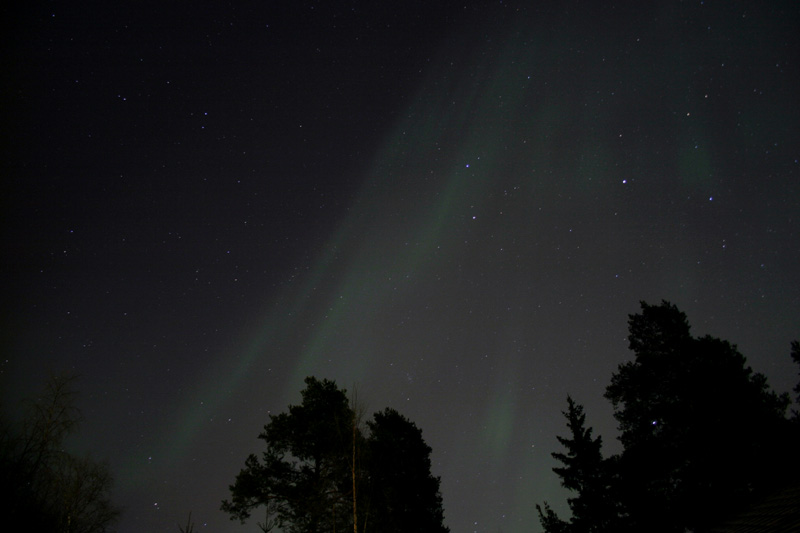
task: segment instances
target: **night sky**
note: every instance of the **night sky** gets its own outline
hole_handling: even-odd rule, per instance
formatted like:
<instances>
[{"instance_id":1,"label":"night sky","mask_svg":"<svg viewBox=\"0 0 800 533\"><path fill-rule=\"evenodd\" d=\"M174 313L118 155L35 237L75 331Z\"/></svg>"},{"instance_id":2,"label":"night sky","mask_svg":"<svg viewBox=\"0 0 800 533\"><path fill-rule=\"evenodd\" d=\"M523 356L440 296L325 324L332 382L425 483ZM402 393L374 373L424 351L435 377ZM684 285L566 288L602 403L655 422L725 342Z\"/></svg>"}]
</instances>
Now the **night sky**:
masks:
<instances>
[{"instance_id":1,"label":"night sky","mask_svg":"<svg viewBox=\"0 0 800 533\"><path fill-rule=\"evenodd\" d=\"M610 405L601 397L615 367L628 359L627 315L639 311L639 301L670 301L686 312L694 335L710 334L733 341L778 392L790 391L798 379L788 345L800 335L800 10L798 2L538 2L352 1L328 2L22 2L0 8L8 29L2 34L2 356L0 378L5 406L36 393L51 373L75 372L85 421L72 446L111 463L122 533L175 532L190 512L199 532L255 531L230 520L218 508L248 454L263 450L257 436L271 414L299 402L304 376L328 378L357 393L370 413L392 406L417 424L432 449L433 473L441 477L446 523L454 533L540 532L534 505L546 499L563 513L566 495L552 471L568 393L584 406L608 453L619 451Z\"/></svg>"}]
</instances>

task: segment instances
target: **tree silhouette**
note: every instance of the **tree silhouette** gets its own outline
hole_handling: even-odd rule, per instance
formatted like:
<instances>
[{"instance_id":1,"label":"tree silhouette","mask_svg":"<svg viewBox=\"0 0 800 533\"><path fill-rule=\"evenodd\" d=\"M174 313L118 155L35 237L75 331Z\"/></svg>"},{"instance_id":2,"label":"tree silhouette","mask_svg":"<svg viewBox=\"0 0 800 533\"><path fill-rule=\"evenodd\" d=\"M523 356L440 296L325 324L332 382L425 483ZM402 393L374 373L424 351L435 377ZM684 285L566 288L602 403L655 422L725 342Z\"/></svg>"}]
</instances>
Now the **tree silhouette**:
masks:
<instances>
[{"instance_id":1,"label":"tree silhouette","mask_svg":"<svg viewBox=\"0 0 800 533\"><path fill-rule=\"evenodd\" d=\"M371 434L364 436L354 404L350 405L344 390L339 389L334 382L307 377L301 405L289 406L288 412L272 416L259 437L267 446L260 459L253 454L248 457L234 484L230 486L231 499L222 502L222 510L244 523L256 508L264 507L267 518L259 527L266 532L275 527L294 533L311 533L341 531L351 528L355 531L397 531L398 524L410 524L414 531L444 533L439 481L430 474L430 448L423 442L419 428L395 411L389 410L377 414L367 424Z\"/></svg>"},{"instance_id":2,"label":"tree silhouette","mask_svg":"<svg viewBox=\"0 0 800 533\"><path fill-rule=\"evenodd\" d=\"M567 422L571 437L558 439L567 452L552 454L564 465L554 468L565 486L578 494L568 500L573 515L569 522L563 520L546 504L538 508L540 521L546 532L641 531L672 533L706 530L740 506L750 502L761 493L793 479L798 473L797 450L800 446L800 425L787 420L786 413L790 400L787 394L778 395L768 387L766 378L747 366L745 357L729 342L708 336L692 338L686 315L666 300L657 306L641 302L641 312L629 316L629 346L635 358L618 366L604 395L613 405L624 451L607 459L601 458L601 437L593 438L591 428L586 428L583 408L568 398ZM791 356L800 363L800 344L793 342Z\"/></svg>"},{"instance_id":3,"label":"tree silhouette","mask_svg":"<svg viewBox=\"0 0 800 533\"><path fill-rule=\"evenodd\" d=\"M289 412L270 416L270 422L259 436L268 445L260 462L256 455L250 455L231 489L232 499L223 502L222 509L230 514L232 519L246 520L254 508L265 505L269 514L262 528L265 532L275 526L294 532L313 532L339 529L344 531L348 518L348 468L347 451L351 447L349 427L353 416L345 393L337 388L333 381L306 378L306 388L302 392L302 404L289 407Z\"/></svg>"},{"instance_id":4,"label":"tree silhouette","mask_svg":"<svg viewBox=\"0 0 800 533\"><path fill-rule=\"evenodd\" d=\"M194 524L191 519L191 511L188 516L186 526L184 527L180 526L180 524L178 525L180 533L194 533Z\"/></svg>"},{"instance_id":5,"label":"tree silhouette","mask_svg":"<svg viewBox=\"0 0 800 533\"><path fill-rule=\"evenodd\" d=\"M791 342L791 355L792 359L796 364L800 365L800 343L796 340ZM800 379L795 386L793 390L797 396L796 397L796 403L800 405ZM794 420L800 423L800 411L796 410L794 412Z\"/></svg>"},{"instance_id":6,"label":"tree silhouette","mask_svg":"<svg viewBox=\"0 0 800 533\"><path fill-rule=\"evenodd\" d=\"M555 452L551 455L564 466L552 468L560 478L562 486L576 492L576 496L567 499L572 515L570 523L560 519L545 501L544 508L537 506L540 522L547 533L568 532L595 532L617 531L618 525L616 504L612 496L612 474L608 461L602 457L602 437L592 437L593 429L585 427L585 416L583 407L567 396L568 409L563 413L567 420L570 438L556 437L564 447L567 453Z\"/></svg>"},{"instance_id":7,"label":"tree silhouette","mask_svg":"<svg viewBox=\"0 0 800 533\"><path fill-rule=\"evenodd\" d=\"M75 403L77 394L73 388L74 377L52 377L38 400L30 403L28 412L20 428L4 422L0 436L0 478L2 485L0 504L8 523L25 523L28 530L39 531L90 533L107 531L117 520L120 512L110 501L110 492L113 481L107 465L85 457L78 457L65 451L65 439L76 431L82 417Z\"/></svg>"},{"instance_id":8,"label":"tree silhouette","mask_svg":"<svg viewBox=\"0 0 800 533\"><path fill-rule=\"evenodd\" d=\"M543 507L537 504L536 507L541 525L546 533L572 533L572 528L570 523L562 519L552 509L547 502L544 502Z\"/></svg>"},{"instance_id":9,"label":"tree silhouette","mask_svg":"<svg viewBox=\"0 0 800 533\"><path fill-rule=\"evenodd\" d=\"M774 482L786 457L785 439L788 435L785 415L789 400L770 391L765 376L753 372L734 345L712 337L693 338L685 315L667 301L653 307L642 301L640 314L631 315L629 321L629 346L635 355L635 360L620 365L606 391L606 396L612 403L624 446L618 465L623 500L630 513L634 527L655 531L679 531L701 528L749 498L753 492Z\"/></svg>"},{"instance_id":10,"label":"tree silhouette","mask_svg":"<svg viewBox=\"0 0 800 533\"><path fill-rule=\"evenodd\" d=\"M393 409L388 409L374 414L374 420L367 423L370 430L368 442L368 465L372 512L369 518L370 529L386 533L400 533L410 531L425 533L444 533L449 530L443 526L442 500L439 491L440 479L431 475L430 447L423 440L421 430L412 422Z\"/></svg>"}]
</instances>

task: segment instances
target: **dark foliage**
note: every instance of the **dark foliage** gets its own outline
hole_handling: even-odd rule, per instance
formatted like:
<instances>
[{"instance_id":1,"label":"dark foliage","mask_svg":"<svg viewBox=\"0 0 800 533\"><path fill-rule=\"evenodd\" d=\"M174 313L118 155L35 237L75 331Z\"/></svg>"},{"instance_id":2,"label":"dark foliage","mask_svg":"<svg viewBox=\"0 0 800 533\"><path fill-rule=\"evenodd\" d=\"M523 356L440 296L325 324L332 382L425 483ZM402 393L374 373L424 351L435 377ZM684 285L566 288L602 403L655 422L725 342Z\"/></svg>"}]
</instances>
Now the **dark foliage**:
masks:
<instances>
[{"instance_id":1,"label":"dark foliage","mask_svg":"<svg viewBox=\"0 0 800 533\"><path fill-rule=\"evenodd\" d=\"M621 365L612 378L605 396L613 403L624 447L619 466L623 497L635 524L652 530L673 531L702 528L750 498L755 491L769 487L785 469L787 426L785 415L789 402L788 396L776 394L769 389L766 378L746 365L745 357L729 342L710 337L692 338L686 316L673 305L663 301L658 307L642 303L642 313L629 317L630 347L635 353L634 361Z\"/></svg>"},{"instance_id":2,"label":"dark foliage","mask_svg":"<svg viewBox=\"0 0 800 533\"><path fill-rule=\"evenodd\" d=\"M703 531L759 494L797 475L796 448L799 444L796 425L787 421L788 395L778 395L769 389L766 378L747 366L745 357L729 342L711 337L692 338L686 315L666 301L655 307L642 302L640 313L629 317L629 346L636 358L619 366L604 394L611 401L619 427L623 453L605 460L600 456L600 439L591 439L591 429L585 429L583 411L570 400L566 415L572 438L558 438L568 453L554 455L565 466L554 469L566 487L578 493L569 502L573 515L571 523L563 522L547 507L539 513L545 531L640 531L663 532Z\"/></svg>"},{"instance_id":3,"label":"dark foliage","mask_svg":"<svg viewBox=\"0 0 800 533\"><path fill-rule=\"evenodd\" d=\"M796 364L800 365L800 342L794 340L791 344L791 356L793 360ZM800 379L797 384L793 389L796 394L796 403L800 405ZM800 422L800 411L796 410L794 412L794 420Z\"/></svg>"},{"instance_id":4,"label":"dark foliage","mask_svg":"<svg viewBox=\"0 0 800 533\"><path fill-rule=\"evenodd\" d=\"M612 490L612 460L602 458L602 437L592 437L592 429L585 426L585 414L582 406L577 404L568 396L568 409L564 413L570 433L570 438L556 437L565 449L566 453L555 452L551 455L564 465L553 469L561 479L561 485L577 494L568 500L572 516L569 522L562 521L546 502L544 508L537 506L540 521L546 533L553 533L563 531L595 533L617 531L618 523L618 513Z\"/></svg>"},{"instance_id":5,"label":"dark foliage","mask_svg":"<svg viewBox=\"0 0 800 533\"><path fill-rule=\"evenodd\" d=\"M364 435L356 413L349 403L345 391L338 388L334 382L308 377L300 406L290 406L288 413L273 415L260 437L268 447L260 459L253 454L248 457L231 490L231 499L223 501L222 510L244 523L255 509L263 507L267 519L258 525L265 532L277 527L293 533L312 533L355 530L382 532L409 531L445 533L439 482L430 472L430 448L426 445L418 428L391 408L376 414L368 424L369 434Z\"/></svg>"},{"instance_id":6,"label":"dark foliage","mask_svg":"<svg viewBox=\"0 0 800 533\"><path fill-rule=\"evenodd\" d=\"M546 501L542 506L537 504L536 506L540 522L545 532L546 533L569 533L573 531L572 525L568 522L560 518L552 509Z\"/></svg>"},{"instance_id":7,"label":"dark foliage","mask_svg":"<svg viewBox=\"0 0 800 533\"><path fill-rule=\"evenodd\" d=\"M20 428L9 422L2 423L0 438L0 506L8 524L25 524L26 530L73 533L99 533L111 530L121 512L110 501L110 492L113 482L107 465L85 457L78 457L64 450L65 439L77 429L82 416L75 405L76 392L72 389L72 378L53 377L37 400L31 403Z\"/></svg>"},{"instance_id":8,"label":"dark foliage","mask_svg":"<svg viewBox=\"0 0 800 533\"><path fill-rule=\"evenodd\" d=\"M439 491L439 479L431 475L430 448L423 440L421 430L413 423L394 410L388 409L374 414L374 420L367 423L369 430L368 449L371 504L374 514L368 529L388 533L401 533L409 531L432 533L442 533L448 531L443 525L442 501Z\"/></svg>"}]
</instances>

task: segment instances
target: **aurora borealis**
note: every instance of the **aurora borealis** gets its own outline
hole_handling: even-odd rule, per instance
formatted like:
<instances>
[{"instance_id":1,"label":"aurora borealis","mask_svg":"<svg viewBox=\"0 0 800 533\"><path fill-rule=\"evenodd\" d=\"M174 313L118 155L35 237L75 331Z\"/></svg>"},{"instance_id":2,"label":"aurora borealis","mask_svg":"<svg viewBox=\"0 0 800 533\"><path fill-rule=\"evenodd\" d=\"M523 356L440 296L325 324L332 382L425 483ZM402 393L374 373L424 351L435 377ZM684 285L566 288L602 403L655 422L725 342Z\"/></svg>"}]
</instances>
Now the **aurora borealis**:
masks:
<instances>
[{"instance_id":1,"label":"aurora borealis","mask_svg":"<svg viewBox=\"0 0 800 533\"><path fill-rule=\"evenodd\" d=\"M15 30L4 38L3 285L5 351L0 372L6 407L40 387L49 372L76 372L85 422L74 446L110 462L122 515L120 532L176 531L190 511L199 531L227 532L255 530L230 521L217 509L248 453L259 452L258 436L269 415L298 402L305 375L329 378L359 394L370 413L393 406L421 427L441 480L446 522L453 533L539 532L534 505L546 499L562 511L565 495L552 471L568 393L585 406L589 422L614 452L614 420L602 394L615 367L627 359L626 318L645 301L670 300L688 315L694 333L730 339L780 393L797 383L788 343L799 336L800 95L798 6L791 2L666 2L651 6L581 2L362 2L233 2L32 4L15 17Z\"/></svg>"}]
</instances>

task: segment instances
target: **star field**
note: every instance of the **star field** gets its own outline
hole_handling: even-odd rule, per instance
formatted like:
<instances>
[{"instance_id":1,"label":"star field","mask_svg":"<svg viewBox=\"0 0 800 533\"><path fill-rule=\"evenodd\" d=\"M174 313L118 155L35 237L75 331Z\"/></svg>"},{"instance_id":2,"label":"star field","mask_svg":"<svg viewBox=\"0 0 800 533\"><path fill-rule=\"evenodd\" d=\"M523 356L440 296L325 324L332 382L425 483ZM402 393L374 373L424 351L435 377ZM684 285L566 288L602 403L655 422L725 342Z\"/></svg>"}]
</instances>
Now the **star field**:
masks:
<instances>
[{"instance_id":1,"label":"star field","mask_svg":"<svg viewBox=\"0 0 800 533\"><path fill-rule=\"evenodd\" d=\"M627 360L627 315L638 311L639 301L670 300L687 314L694 333L730 339L778 392L790 391L797 381L788 344L799 336L800 92L798 25L800 10L793 2L670 2L653 6L504 2L298 2L282 5L242 2L175 5L145 2L127 5L39 3L27 6L3 41L3 340L0 380L6 407L39 389L49 372L76 372L85 423L73 445L111 463L117 503L125 508L119 531L175 531L191 511L198 531L245 531L217 509L248 454L260 451L257 436L270 415L298 402L304 376L326 377L357 391L371 412L392 406L421 427L442 485L446 525L454 532L540 531L534 505L546 499L563 514L566 495L552 471L568 393L585 406L588 420L611 453L617 449L611 408L601 396L616 365Z\"/></svg>"}]
</instances>

